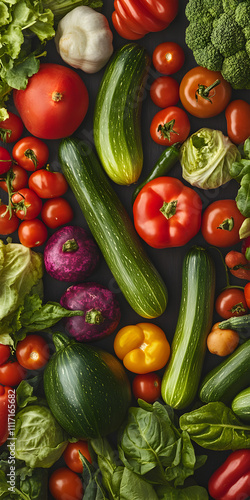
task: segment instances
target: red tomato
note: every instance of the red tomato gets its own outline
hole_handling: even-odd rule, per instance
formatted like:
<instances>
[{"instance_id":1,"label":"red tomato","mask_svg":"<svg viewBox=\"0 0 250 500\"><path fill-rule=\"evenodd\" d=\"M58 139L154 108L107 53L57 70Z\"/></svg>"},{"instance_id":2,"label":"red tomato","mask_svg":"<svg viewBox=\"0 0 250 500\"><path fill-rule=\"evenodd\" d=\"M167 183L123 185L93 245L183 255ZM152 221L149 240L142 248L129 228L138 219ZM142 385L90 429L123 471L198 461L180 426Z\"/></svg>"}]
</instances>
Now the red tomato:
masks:
<instances>
[{"instance_id":1,"label":"red tomato","mask_svg":"<svg viewBox=\"0 0 250 500\"><path fill-rule=\"evenodd\" d=\"M244 100L239 99L231 101L227 107L225 113L227 124L227 134L231 141L237 145L244 142L250 135L250 104Z\"/></svg>"},{"instance_id":2,"label":"red tomato","mask_svg":"<svg viewBox=\"0 0 250 500\"><path fill-rule=\"evenodd\" d=\"M66 467L61 467L53 472L50 477L49 482L49 489L51 493L55 500L82 500L83 494L83 487L82 482L79 476L74 472Z\"/></svg>"},{"instance_id":3,"label":"red tomato","mask_svg":"<svg viewBox=\"0 0 250 500\"><path fill-rule=\"evenodd\" d=\"M207 243L220 247L226 247L235 245L240 241L239 234L239 230L245 218L238 210L235 200L229 199L224 200L218 200L210 204L205 210L203 214L201 228L202 234Z\"/></svg>"},{"instance_id":4,"label":"red tomato","mask_svg":"<svg viewBox=\"0 0 250 500\"><path fill-rule=\"evenodd\" d=\"M53 172L46 169L41 169L31 174L29 178L29 187L41 198L52 198L59 197L66 193L68 186L67 182L64 176L61 172Z\"/></svg>"},{"instance_id":5,"label":"red tomato","mask_svg":"<svg viewBox=\"0 0 250 500\"><path fill-rule=\"evenodd\" d=\"M236 288L230 287L232 288L227 288L222 291L218 296L215 302L215 307L216 311L223 319L227 319L234 316L241 316L247 313L248 309L243 290Z\"/></svg>"},{"instance_id":6,"label":"red tomato","mask_svg":"<svg viewBox=\"0 0 250 500\"><path fill-rule=\"evenodd\" d=\"M198 194L191 188L186 186L177 178L167 177L159 177L147 183L141 190L135 200L133 207L134 222L135 228L141 238L154 248L162 248L182 246L198 233L200 228L201 220L202 201Z\"/></svg>"},{"instance_id":7,"label":"red tomato","mask_svg":"<svg viewBox=\"0 0 250 500\"><path fill-rule=\"evenodd\" d=\"M7 385L13 387L18 385L26 376L26 370L17 362L19 361L15 361L13 362L9 362L5 363L0 366L0 384L5 385Z\"/></svg>"},{"instance_id":8,"label":"red tomato","mask_svg":"<svg viewBox=\"0 0 250 500\"><path fill-rule=\"evenodd\" d=\"M114 15L112 18L114 26L119 30L123 32L123 37L126 33L126 30L128 30L127 33L129 35L129 39L135 39L140 38L146 34L147 34L147 29L143 28L142 24L137 22L127 13L122 4L120 0L115 0L114 3L115 12L113 13Z\"/></svg>"},{"instance_id":9,"label":"red tomato","mask_svg":"<svg viewBox=\"0 0 250 500\"><path fill-rule=\"evenodd\" d=\"M246 303L249 309L250 307L250 282L249 282L245 285L244 290L244 295Z\"/></svg>"},{"instance_id":10,"label":"red tomato","mask_svg":"<svg viewBox=\"0 0 250 500\"><path fill-rule=\"evenodd\" d=\"M11 200L13 208L18 218L22 220L29 220L33 219L37 217L41 211L42 207L42 201L34 191L28 188L23 188L18 191L11 196Z\"/></svg>"},{"instance_id":11,"label":"red tomato","mask_svg":"<svg viewBox=\"0 0 250 500\"><path fill-rule=\"evenodd\" d=\"M5 120L0 122L0 138L3 142L8 143L16 142L21 136L23 132L24 127L21 118L17 115L9 111L8 110L9 117Z\"/></svg>"},{"instance_id":12,"label":"red tomato","mask_svg":"<svg viewBox=\"0 0 250 500\"><path fill-rule=\"evenodd\" d=\"M149 372L151 373L137 375L133 380L132 385L132 390L134 395L136 399L142 399L148 403L152 403L156 401L160 397L161 393L161 379L155 372Z\"/></svg>"},{"instance_id":13,"label":"red tomato","mask_svg":"<svg viewBox=\"0 0 250 500\"><path fill-rule=\"evenodd\" d=\"M59 198L54 198L46 201L43 206L41 213L41 217L46 226L52 229L54 229L62 225L69 223L73 218L74 214L72 209L68 201L64 198L58 197Z\"/></svg>"},{"instance_id":14,"label":"red tomato","mask_svg":"<svg viewBox=\"0 0 250 500\"><path fill-rule=\"evenodd\" d=\"M212 71L202 67L198 66L193 68L185 74L180 84L180 99L184 108L192 115L200 118L204 118L216 116L224 110L229 102L232 94L232 89L229 83L222 77L221 73ZM210 86L216 82L220 80L220 83L210 90Z\"/></svg>"},{"instance_id":15,"label":"red tomato","mask_svg":"<svg viewBox=\"0 0 250 500\"><path fill-rule=\"evenodd\" d=\"M18 165L13 165L9 171L8 172L8 176L9 180L8 181L10 184L10 191L13 192L17 191L27 186L28 182L28 176L27 171ZM4 191L8 192L8 188L7 181L5 180L0 180L0 186Z\"/></svg>"},{"instance_id":16,"label":"red tomato","mask_svg":"<svg viewBox=\"0 0 250 500\"><path fill-rule=\"evenodd\" d=\"M49 150L47 145L41 140L31 136L27 136L19 140L14 146L12 151L12 155L15 161L23 168L28 171L34 171L43 167L47 163L49 156Z\"/></svg>"},{"instance_id":17,"label":"red tomato","mask_svg":"<svg viewBox=\"0 0 250 500\"><path fill-rule=\"evenodd\" d=\"M153 102L158 106L164 108L171 106L173 106L178 103L179 99L179 84L174 78L167 76L163 76L156 79L152 84L150 88L150 96Z\"/></svg>"},{"instance_id":18,"label":"red tomato","mask_svg":"<svg viewBox=\"0 0 250 500\"><path fill-rule=\"evenodd\" d=\"M151 15L153 15L157 18L163 21L168 25L169 24L173 21L176 16L178 12L178 0L142 0L144 4L144 5L151 13Z\"/></svg>"},{"instance_id":19,"label":"red tomato","mask_svg":"<svg viewBox=\"0 0 250 500\"><path fill-rule=\"evenodd\" d=\"M13 93L15 105L20 115L27 130L33 135L43 139L57 139L71 135L75 132L82 122L86 114L89 103L88 91L83 81L76 71L63 65L48 63L41 63L38 72L31 77L25 90L14 90Z\"/></svg>"},{"instance_id":20,"label":"red tomato","mask_svg":"<svg viewBox=\"0 0 250 500\"><path fill-rule=\"evenodd\" d=\"M8 345L0 344L0 365L4 364L9 359L11 352L11 350L9 346Z\"/></svg>"},{"instance_id":21,"label":"red tomato","mask_svg":"<svg viewBox=\"0 0 250 500\"><path fill-rule=\"evenodd\" d=\"M83 469L83 466L79 453L79 450L83 456L91 463L92 463L92 459L90 453L89 454L88 442L86 441L81 440L73 443L69 443L63 454L63 457L67 466L73 471L77 473L82 473Z\"/></svg>"},{"instance_id":22,"label":"red tomato","mask_svg":"<svg viewBox=\"0 0 250 500\"><path fill-rule=\"evenodd\" d=\"M136 40L141 38L145 35L139 34L133 31L128 27L130 23L124 22L124 17L121 17L117 11L112 12L112 19L113 25L118 34L122 37L128 40Z\"/></svg>"},{"instance_id":23,"label":"red tomato","mask_svg":"<svg viewBox=\"0 0 250 500\"><path fill-rule=\"evenodd\" d=\"M155 32L163 30L166 26L166 22L156 17L150 13L144 4L144 0L120 0L121 3L124 9L130 17L146 30L148 32Z\"/></svg>"},{"instance_id":24,"label":"red tomato","mask_svg":"<svg viewBox=\"0 0 250 500\"><path fill-rule=\"evenodd\" d=\"M13 213L12 213L11 217L6 205L5 204L0 206L0 235L7 235L11 234L16 231L19 225L19 220L17 216Z\"/></svg>"},{"instance_id":25,"label":"red tomato","mask_svg":"<svg viewBox=\"0 0 250 500\"><path fill-rule=\"evenodd\" d=\"M20 365L29 370L37 370L43 367L48 362L50 354L49 351L49 346L45 339L42 336L34 334L27 335L23 340L18 342L16 350L16 356L18 361Z\"/></svg>"},{"instance_id":26,"label":"red tomato","mask_svg":"<svg viewBox=\"0 0 250 500\"><path fill-rule=\"evenodd\" d=\"M45 225L41 220L37 219L32 219L30 220L22 221L18 229L18 236L21 244L27 247L31 248L39 246L44 244L47 239L48 235L47 229Z\"/></svg>"},{"instance_id":27,"label":"red tomato","mask_svg":"<svg viewBox=\"0 0 250 500\"><path fill-rule=\"evenodd\" d=\"M0 147L0 175L4 174L10 170L12 163L11 155L7 149L1 146Z\"/></svg>"},{"instance_id":28,"label":"red tomato","mask_svg":"<svg viewBox=\"0 0 250 500\"><path fill-rule=\"evenodd\" d=\"M158 45L157 45L153 52L152 61L154 66L157 71L161 73L166 75L170 75L175 73L179 71L183 65L185 60L185 55L183 50L181 46L174 42L164 42Z\"/></svg>"},{"instance_id":29,"label":"red tomato","mask_svg":"<svg viewBox=\"0 0 250 500\"><path fill-rule=\"evenodd\" d=\"M179 142L181 143L185 141L189 134L190 130L190 122L188 117L184 110L180 108L174 106L170 106L170 107L160 110L154 117L151 123L150 130L150 134L153 140L157 143L166 146L170 146L175 143Z\"/></svg>"}]
</instances>

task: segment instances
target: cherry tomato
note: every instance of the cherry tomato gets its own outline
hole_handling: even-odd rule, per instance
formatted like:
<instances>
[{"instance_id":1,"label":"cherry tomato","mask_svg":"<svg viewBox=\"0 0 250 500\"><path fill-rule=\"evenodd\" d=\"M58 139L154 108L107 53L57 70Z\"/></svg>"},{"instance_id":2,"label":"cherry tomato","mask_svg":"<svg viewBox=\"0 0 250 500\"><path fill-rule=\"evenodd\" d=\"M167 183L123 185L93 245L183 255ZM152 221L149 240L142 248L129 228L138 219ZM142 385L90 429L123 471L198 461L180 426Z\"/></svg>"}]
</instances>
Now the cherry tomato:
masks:
<instances>
[{"instance_id":1,"label":"cherry tomato","mask_svg":"<svg viewBox=\"0 0 250 500\"><path fill-rule=\"evenodd\" d=\"M23 188L18 191L11 196L11 201L17 217L22 220L29 220L33 219L37 217L41 211L42 207L42 201L38 195L32 190L28 188Z\"/></svg>"},{"instance_id":2,"label":"cherry tomato","mask_svg":"<svg viewBox=\"0 0 250 500\"><path fill-rule=\"evenodd\" d=\"M189 134L190 130L190 122L188 117L184 110L180 108L173 106L160 110L153 118L150 128L150 134L153 140L157 143L166 146L170 146L175 143L179 142L181 143L185 141Z\"/></svg>"},{"instance_id":3,"label":"cherry tomato","mask_svg":"<svg viewBox=\"0 0 250 500\"><path fill-rule=\"evenodd\" d=\"M24 127L21 118L17 115L9 111L8 110L9 117L5 120L0 122L0 139L5 143L9 143L16 142L21 136L23 132Z\"/></svg>"},{"instance_id":4,"label":"cherry tomato","mask_svg":"<svg viewBox=\"0 0 250 500\"><path fill-rule=\"evenodd\" d=\"M226 247L235 245L240 241L239 234L239 230L245 218L238 210L235 200L229 199L224 200L218 200L210 204L205 210L203 214L201 227L201 231L204 238L209 244L219 247Z\"/></svg>"},{"instance_id":5,"label":"cherry tomato","mask_svg":"<svg viewBox=\"0 0 250 500\"><path fill-rule=\"evenodd\" d=\"M12 165L11 169L8 171L8 175L10 184L10 188L11 192L14 192L19 190L27 186L28 182L28 176L27 171L18 165ZM6 180L0 180L0 187L6 192L8 192L8 188Z\"/></svg>"},{"instance_id":6,"label":"cherry tomato","mask_svg":"<svg viewBox=\"0 0 250 500\"><path fill-rule=\"evenodd\" d=\"M178 103L179 99L179 84L174 78L167 76L163 76L154 80L150 88L150 96L153 102L158 106L164 108L171 106L173 106Z\"/></svg>"},{"instance_id":7,"label":"cherry tomato","mask_svg":"<svg viewBox=\"0 0 250 500\"><path fill-rule=\"evenodd\" d=\"M46 201L43 206L41 213L41 217L46 226L50 228L54 229L60 226L68 223L72 220L74 215L71 207L68 201L64 198L58 197L59 198L54 198Z\"/></svg>"},{"instance_id":8,"label":"cherry tomato","mask_svg":"<svg viewBox=\"0 0 250 500\"><path fill-rule=\"evenodd\" d=\"M11 156L8 150L5 148L1 146L0 147L0 175L4 174L9 171L10 167L11 169L12 161Z\"/></svg>"},{"instance_id":9,"label":"cherry tomato","mask_svg":"<svg viewBox=\"0 0 250 500\"><path fill-rule=\"evenodd\" d=\"M185 74L180 84L180 99L184 108L192 115L200 118L204 118L216 116L224 110L229 102L232 94L232 89L229 83L222 77L221 73L212 71L202 67L198 66L193 68ZM210 87L216 83L219 83L210 90Z\"/></svg>"},{"instance_id":10,"label":"cherry tomato","mask_svg":"<svg viewBox=\"0 0 250 500\"><path fill-rule=\"evenodd\" d=\"M9 362L5 363L0 366L0 384L5 385L7 385L13 387L18 385L26 376L26 370L17 362L19 361L12 361L14 362Z\"/></svg>"},{"instance_id":11,"label":"cherry tomato","mask_svg":"<svg viewBox=\"0 0 250 500\"><path fill-rule=\"evenodd\" d=\"M71 135L75 132L82 122L87 112L89 101L88 91L82 79L75 70L62 65L50 63L41 63L38 72L29 78L29 82L27 86L24 90L13 90L14 103L26 128L30 134L43 139L57 139Z\"/></svg>"},{"instance_id":12,"label":"cherry tomato","mask_svg":"<svg viewBox=\"0 0 250 500\"><path fill-rule=\"evenodd\" d=\"M29 370L37 370L43 367L48 362L50 354L49 351L49 346L45 339L42 336L34 334L27 335L23 340L18 342L16 350L16 356L18 361L20 365Z\"/></svg>"},{"instance_id":13,"label":"cherry tomato","mask_svg":"<svg viewBox=\"0 0 250 500\"><path fill-rule=\"evenodd\" d=\"M11 234L16 231L19 225L19 220L17 216L13 213L12 213L11 217L6 205L4 204L0 206L0 235L7 235Z\"/></svg>"},{"instance_id":14,"label":"cherry tomato","mask_svg":"<svg viewBox=\"0 0 250 500\"><path fill-rule=\"evenodd\" d=\"M225 115L227 124L227 134L231 141L237 145L244 142L250 135L250 104L242 99L238 99L230 102L225 111Z\"/></svg>"},{"instance_id":15,"label":"cherry tomato","mask_svg":"<svg viewBox=\"0 0 250 500\"><path fill-rule=\"evenodd\" d=\"M21 244L27 247L31 248L39 246L44 244L48 236L48 232L46 227L44 223L39 219L35 218L30 220L22 221L18 229L18 236Z\"/></svg>"},{"instance_id":16,"label":"cherry tomato","mask_svg":"<svg viewBox=\"0 0 250 500\"><path fill-rule=\"evenodd\" d=\"M244 294L247 306L248 306L249 309L250 307L250 282L249 282L245 285L244 290Z\"/></svg>"},{"instance_id":17,"label":"cherry tomato","mask_svg":"<svg viewBox=\"0 0 250 500\"><path fill-rule=\"evenodd\" d=\"M152 403L156 401L160 397L161 393L161 379L154 371L149 373L136 375L132 383L132 390L134 395L136 399L142 399L148 403Z\"/></svg>"},{"instance_id":18,"label":"cherry tomato","mask_svg":"<svg viewBox=\"0 0 250 500\"><path fill-rule=\"evenodd\" d=\"M53 172L46 169L41 169L32 173L29 178L29 187L41 198L50 198L59 197L66 193L68 186L67 182L64 176L61 172Z\"/></svg>"},{"instance_id":19,"label":"cherry tomato","mask_svg":"<svg viewBox=\"0 0 250 500\"><path fill-rule=\"evenodd\" d=\"M79 453L79 450L83 456L91 463L92 463L92 459L90 453L89 454L88 442L86 441L81 440L73 443L69 443L63 454L63 457L67 466L73 471L77 473L82 473L83 469L83 466Z\"/></svg>"},{"instance_id":20,"label":"cherry tomato","mask_svg":"<svg viewBox=\"0 0 250 500\"><path fill-rule=\"evenodd\" d=\"M12 151L12 155L15 161L23 168L28 171L34 171L43 167L47 163L49 156L49 151L48 147L44 142L39 139L35 137L28 136L19 140L14 146Z\"/></svg>"},{"instance_id":21,"label":"cherry tomato","mask_svg":"<svg viewBox=\"0 0 250 500\"><path fill-rule=\"evenodd\" d=\"M0 344L0 365L1 365L7 362L10 356L11 352L11 350L9 346L8 345Z\"/></svg>"},{"instance_id":22,"label":"cherry tomato","mask_svg":"<svg viewBox=\"0 0 250 500\"><path fill-rule=\"evenodd\" d=\"M164 42L158 45L157 45L153 52L152 61L154 66L157 71L165 75L170 75L175 73L179 71L182 67L184 63L185 59L185 55L183 50L181 46L174 42Z\"/></svg>"},{"instance_id":23,"label":"cherry tomato","mask_svg":"<svg viewBox=\"0 0 250 500\"><path fill-rule=\"evenodd\" d=\"M220 293L216 299L215 303L215 307L216 311L223 319L227 319L234 316L241 316L246 314L248 310L247 304L245 298L243 289L236 288L230 287L232 288L227 288Z\"/></svg>"},{"instance_id":24,"label":"cherry tomato","mask_svg":"<svg viewBox=\"0 0 250 500\"><path fill-rule=\"evenodd\" d=\"M82 500L83 494L83 487L82 482L79 476L74 472L66 467L62 467L55 470L51 475L49 481L49 489L51 493L55 500Z\"/></svg>"}]
</instances>

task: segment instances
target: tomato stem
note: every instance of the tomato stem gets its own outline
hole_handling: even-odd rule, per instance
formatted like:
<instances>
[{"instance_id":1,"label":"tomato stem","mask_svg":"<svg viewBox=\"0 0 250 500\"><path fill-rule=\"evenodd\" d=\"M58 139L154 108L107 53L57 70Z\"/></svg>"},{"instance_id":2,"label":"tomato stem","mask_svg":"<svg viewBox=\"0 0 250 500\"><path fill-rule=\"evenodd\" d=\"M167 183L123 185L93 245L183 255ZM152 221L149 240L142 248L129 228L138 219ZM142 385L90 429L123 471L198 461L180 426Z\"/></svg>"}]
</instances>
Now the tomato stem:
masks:
<instances>
[{"instance_id":1,"label":"tomato stem","mask_svg":"<svg viewBox=\"0 0 250 500\"><path fill-rule=\"evenodd\" d=\"M226 230L227 231L231 231L233 229L234 225L234 221L233 217L229 218L228 218L223 221L217 228L218 229Z\"/></svg>"},{"instance_id":2,"label":"tomato stem","mask_svg":"<svg viewBox=\"0 0 250 500\"><path fill-rule=\"evenodd\" d=\"M28 149L24 152L24 156L31 160L33 163L35 167L36 168L38 164L37 156L36 155L32 149Z\"/></svg>"},{"instance_id":3,"label":"tomato stem","mask_svg":"<svg viewBox=\"0 0 250 500\"><path fill-rule=\"evenodd\" d=\"M52 93L52 99L54 102L58 102L62 100L63 94L57 91L56 91Z\"/></svg>"},{"instance_id":4,"label":"tomato stem","mask_svg":"<svg viewBox=\"0 0 250 500\"><path fill-rule=\"evenodd\" d=\"M170 134L173 133L179 135L173 128L175 123L175 119L170 120L170 121L163 124L164 125L160 124L159 125L157 129L157 132L160 132L160 135L170 141Z\"/></svg>"},{"instance_id":5,"label":"tomato stem","mask_svg":"<svg viewBox=\"0 0 250 500\"><path fill-rule=\"evenodd\" d=\"M202 84L198 84L198 88L195 93L195 97L197 101L199 96L212 103L212 101L210 97L209 96L210 91L220 84L221 83L219 79L217 79L214 83L208 86ZM215 91L212 96L211 96L212 98L215 94Z\"/></svg>"},{"instance_id":6,"label":"tomato stem","mask_svg":"<svg viewBox=\"0 0 250 500\"><path fill-rule=\"evenodd\" d=\"M161 208L160 207L160 212L168 219L170 219L174 214L175 216L177 204L177 200L174 200L168 203L164 201L164 202Z\"/></svg>"},{"instance_id":7,"label":"tomato stem","mask_svg":"<svg viewBox=\"0 0 250 500\"><path fill-rule=\"evenodd\" d=\"M90 310L86 312L85 318L85 322L91 324L99 324L103 323L104 319L100 311L93 308L93 309Z\"/></svg>"},{"instance_id":8,"label":"tomato stem","mask_svg":"<svg viewBox=\"0 0 250 500\"><path fill-rule=\"evenodd\" d=\"M75 239L73 238L68 240L63 244L62 249L63 252L71 252L76 251L79 247Z\"/></svg>"}]
</instances>

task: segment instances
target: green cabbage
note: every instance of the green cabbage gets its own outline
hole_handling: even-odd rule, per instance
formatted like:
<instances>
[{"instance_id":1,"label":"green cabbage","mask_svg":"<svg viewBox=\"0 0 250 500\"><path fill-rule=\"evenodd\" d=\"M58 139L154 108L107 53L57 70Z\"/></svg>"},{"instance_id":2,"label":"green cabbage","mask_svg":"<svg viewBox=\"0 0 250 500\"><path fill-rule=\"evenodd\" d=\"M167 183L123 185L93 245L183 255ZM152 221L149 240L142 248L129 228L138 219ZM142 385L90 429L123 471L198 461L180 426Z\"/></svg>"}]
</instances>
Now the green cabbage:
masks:
<instances>
[{"instance_id":1,"label":"green cabbage","mask_svg":"<svg viewBox=\"0 0 250 500\"><path fill-rule=\"evenodd\" d=\"M180 160L182 168L182 175L184 179L192 185L204 189L215 189L229 181L231 178L229 171L232 163L240 159L240 154L236 145L232 143L228 137L223 135L221 131L207 128L203 128L193 134L182 144L180 152Z\"/></svg>"},{"instance_id":2,"label":"green cabbage","mask_svg":"<svg viewBox=\"0 0 250 500\"><path fill-rule=\"evenodd\" d=\"M29 405L18 412L15 419L15 456L17 459L24 460L27 466L34 468L38 467L49 468L60 458L68 443L66 434L60 426L47 406L44 406L40 404Z\"/></svg>"}]
</instances>

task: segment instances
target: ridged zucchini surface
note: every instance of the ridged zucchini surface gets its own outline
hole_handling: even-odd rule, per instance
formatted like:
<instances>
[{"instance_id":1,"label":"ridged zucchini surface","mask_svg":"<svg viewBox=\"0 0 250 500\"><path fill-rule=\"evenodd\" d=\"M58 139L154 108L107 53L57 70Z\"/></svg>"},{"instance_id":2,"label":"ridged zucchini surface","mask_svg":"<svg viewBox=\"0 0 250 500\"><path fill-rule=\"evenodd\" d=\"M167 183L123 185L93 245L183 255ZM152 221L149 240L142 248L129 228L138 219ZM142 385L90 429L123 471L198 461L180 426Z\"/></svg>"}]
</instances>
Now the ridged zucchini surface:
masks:
<instances>
[{"instance_id":1,"label":"ridged zucchini surface","mask_svg":"<svg viewBox=\"0 0 250 500\"><path fill-rule=\"evenodd\" d=\"M62 170L75 196L92 233L120 289L131 306L140 316L147 318L153 318L161 315L166 308L168 295L166 286L155 267L149 259L144 249L127 212L111 185L96 156L89 146L79 139L75 138L64 138L60 144L59 149L59 154Z\"/></svg>"},{"instance_id":2,"label":"ridged zucchini surface","mask_svg":"<svg viewBox=\"0 0 250 500\"><path fill-rule=\"evenodd\" d=\"M145 48L135 43L129 43L124 45L114 53L106 69L98 91L94 113L93 129L95 146L102 165L109 177L118 184L130 185L138 180L142 169L143 161L143 154L141 134L141 112L144 88L150 65L150 58Z\"/></svg>"},{"instance_id":3,"label":"ridged zucchini surface","mask_svg":"<svg viewBox=\"0 0 250 500\"><path fill-rule=\"evenodd\" d=\"M250 422L250 386L245 389L239 392L235 397L232 402L231 407L234 413L241 419L245 421Z\"/></svg>"}]
</instances>

